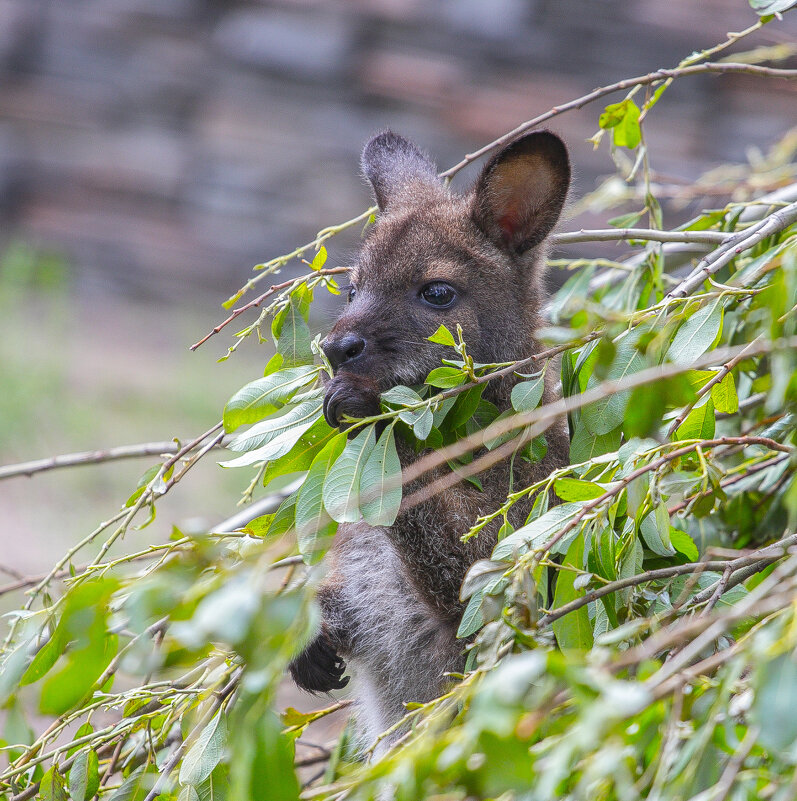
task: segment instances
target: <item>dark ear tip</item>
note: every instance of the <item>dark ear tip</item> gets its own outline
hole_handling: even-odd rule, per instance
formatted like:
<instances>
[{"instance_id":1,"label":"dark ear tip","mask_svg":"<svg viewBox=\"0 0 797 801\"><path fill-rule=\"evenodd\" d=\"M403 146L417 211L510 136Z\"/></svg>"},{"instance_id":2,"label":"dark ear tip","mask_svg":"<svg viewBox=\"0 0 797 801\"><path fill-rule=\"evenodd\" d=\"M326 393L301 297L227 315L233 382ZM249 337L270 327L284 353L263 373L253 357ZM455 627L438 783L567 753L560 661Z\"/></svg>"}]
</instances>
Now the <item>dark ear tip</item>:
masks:
<instances>
[{"instance_id":1,"label":"dark ear tip","mask_svg":"<svg viewBox=\"0 0 797 801\"><path fill-rule=\"evenodd\" d=\"M555 133L547 129L536 129L520 136L507 145L504 150L499 152L499 156L520 155L535 153L540 153L569 167L569 158L568 149L562 138Z\"/></svg>"},{"instance_id":2,"label":"dark ear tip","mask_svg":"<svg viewBox=\"0 0 797 801\"><path fill-rule=\"evenodd\" d=\"M421 180L433 185L437 180L436 168L430 157L409 140L388 129L374 135L365 145L361 157L361 166L364 175L371 184L380 210L385 208L389 199L402 186L414 180Z\"/></svg>"},{"instance_id":3,"label":"dark ear tip","mask_svg":"<svg viewBox=\"0 0 797 801\"><path fill-rule=\"evenodd\" d=\"M410 141L389 129L387 129L376 134L367 141L363 149L361 160L363 169L367 176L371 167L382 162L387 158L399 155L407 155L426 159L425 155Z\"/></svg>"},{"instance_id":4,"label":"dark ear tip","mask_svg":"<svg viewBox=\"0 0 797 801\"><path fill-rule=\"evenodd\" d=\"M364 152L368 152L377 149L388 147L396 147L399 143L407 141L402 137L389 129L385 129L371 137L366 143L364 147Z\"/></svg>"}]
</instances>

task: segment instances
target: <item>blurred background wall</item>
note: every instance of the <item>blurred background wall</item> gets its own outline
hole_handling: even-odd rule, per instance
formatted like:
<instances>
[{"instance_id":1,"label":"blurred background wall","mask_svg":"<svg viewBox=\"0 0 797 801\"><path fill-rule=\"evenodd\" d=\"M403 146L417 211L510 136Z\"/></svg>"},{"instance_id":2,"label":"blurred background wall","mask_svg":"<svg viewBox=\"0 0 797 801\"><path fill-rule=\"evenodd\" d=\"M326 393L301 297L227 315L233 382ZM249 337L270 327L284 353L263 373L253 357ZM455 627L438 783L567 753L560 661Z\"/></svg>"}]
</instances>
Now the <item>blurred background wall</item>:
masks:
<instances>
[{"instance_id":1,"label":"blurred background wall","mask_svg":"<svg viewBox=\"0 0 797 801\"><path fill-rule=\"evenodd\" d=\"M241 384L258 376L267 354L248 341L224 366L214 364L230 340L219 337L192 355L186 348L223 317L219 303L247 279L252 265L305 243L320 228L356 215L370 202L356 165L363 140L388 125L416 140L448 167L467 152L544 110L606 83L669 65L756 22L746 0L332 0L0 0L0 463L50 455L66 450L196 434L217 420L223 403ZM765 151L795 123L795 84L734 76L685 78L668 92L648 130L653 167L662 175L688 182L717 162L746 160L753 145ZM135 463L0 484L0 536L22 570L49 563L49 551L117 507L146 465ZM585 140L596 131L600 104L555 119L553 125L570 143L576 174L574 198L594 189L597 176L613 170L605 145L597 153ZM196 486L166 515L218 517L229 514L242 480L210 464ZM746 47L794 41L797 25L788 19L748 40ZM332 242L331 261L345 260L346 250ZM471 170L456 180L461 187L475 175ZM586 215L576 225L600 223Z\"/></svg>"}]
</instances>

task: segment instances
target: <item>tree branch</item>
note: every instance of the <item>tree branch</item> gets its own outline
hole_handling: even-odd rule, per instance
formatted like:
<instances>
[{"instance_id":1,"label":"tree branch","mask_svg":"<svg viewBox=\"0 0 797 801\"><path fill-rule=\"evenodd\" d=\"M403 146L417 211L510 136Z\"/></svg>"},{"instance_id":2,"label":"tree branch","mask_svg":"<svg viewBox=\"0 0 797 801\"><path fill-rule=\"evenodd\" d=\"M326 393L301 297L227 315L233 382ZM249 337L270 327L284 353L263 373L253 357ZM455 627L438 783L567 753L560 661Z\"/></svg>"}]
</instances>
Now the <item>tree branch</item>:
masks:
<instances>
[{"instance_id":1,"label":"tree branch","mask_svg":"<svg viewBox=\"0 0 797 801\"><path fill-rule=\"evenodd\" d=\"M467 155L458 164L439 174L444 178L451 177L472 162L511 141L522 134L558 115L570 110L579 109L592 102L612 93L629 89L633 87L654 84L666 80L690 75L710 73L721 74L747 74L788 79L797 78L797 70L780 69L740 63L724 62L708 62L703 64L699 64L671 69L663 69L633 78L623 80L600 88L567 103L554 107L548 111L523 123L490 143Z\"/></svg>"},{"instance_id":2,"label":"tree branch","mask_svg":"<svg viewBox=\"0 0 797 801\"><path fill-rule=\"evenodd\" d=\"M175 440L170 441L150 442L132 445L120 446L104 449L71 453L22 463L0 466L0 480L18 476L32 476L38 473L60 468L103 463L112 461L149 456L162 456L178 453L182 446ZM223 447L223 440L216 447Z\"/></svg>"},{"instance_id":3,"label":"tree branch","mask_svg":"<svg viewBox=\"0 0 797 801\"><path fill-rule=\"evenodd\" d=\"M338 267L327 269L323 269L273 285L259 296L246 304L233 310L231 314L202 338L189 347L192 352L233 321L244 312L252 308L257 307L266 299L280 291L305 282L310 278L321 275L333 275L350 271L348 267Z\"/></svg>"},{"instance_id":4,"label":"tree branch","mask_svg":"<svg viewBox=\"0 0 797 801\"><path fill-rule=\"evenodd\" d=\"M596 241L615 241L638 240L662 242L690 243L699 244L721 244L728 239L728 234L716 231L667 231L652 229L620 228L616 229L582 230L555 234L550 237L550 241L558 245Z\"/></svg>"},{"instance_id":5,"label":"tree branch","mask_svg":"<svg viewBox=\"0 0 797 801\"><path fill-rule=\"evenodd\" d=\"M797 202L778 210L749 228L729 238L724 244L702 259L688 277L668 293L667 298L683 298L695 291L708 277L714 274L744 251L749 249L763 240L797 221Z\"/></svg>"},{"instance_id":6,"label":"tree branch","mask_svg":"<svg viewBox=\"0 0 797 801\"><path fill-rule=\"evenodd\" d=\"M407 467L402 473L401 485L406 485L432 470L482 447L485 442L515 430L533 426L527 437L537 436L545 430L558 418L613 394L676 376L693 369L724 362L745 350L749 356L768 352L776 348L797 348L797 336L777 342L761 342L751 349L751 342L740 346L722 348L703 355L688 365L667 364L651 367L615 381L607 381L583 393L558 400L528 412L520 413L493 423L486 428L423 457ZM449 473L427 486L406 497L402 503L402 508L410 508L426 500L434 494L458 483L465 477L479 472L508 456L504 449L512 443L507 443L463 467L458 473ZM779 450L792 451L788 447L776 443ZM393 488L388 481L387 488Z\"/></svg>"}]
</instances>

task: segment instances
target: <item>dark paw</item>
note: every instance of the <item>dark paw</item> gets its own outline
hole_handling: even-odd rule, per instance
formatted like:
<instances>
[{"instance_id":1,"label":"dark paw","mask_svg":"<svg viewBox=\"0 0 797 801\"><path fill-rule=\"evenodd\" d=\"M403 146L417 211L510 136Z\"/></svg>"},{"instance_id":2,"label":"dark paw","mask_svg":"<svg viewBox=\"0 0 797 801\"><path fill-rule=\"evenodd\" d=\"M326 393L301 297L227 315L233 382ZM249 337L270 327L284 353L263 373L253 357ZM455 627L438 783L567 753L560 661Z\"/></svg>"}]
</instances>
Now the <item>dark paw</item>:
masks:
<instances>
[{"instance_id":1,"label":"dark paw","mask_svg":"<svg viewBox=\"0 0 797 801\"><path fill-rule=\"evenodd\" d=\"M349 677L343 676L346 666L344 661L338 655L326 632L322 631L289 666L290 673L294 681L300 688L312 693L327 692L345 687L349 682Z\"/></svg>"},{"instance_id":2,"label":"dark paw","mask_svg":"<svg viewBox=\"0 0 797 801\"><path fill-rule=\"evenodd\" d=\"M375 415L380 413L379 389L377 383L368 378L350 373L343 372L338 374L327 383L323 406L324 416L330 426L345 428L342 419L344 415L355 418L363 418Z\"/></svg>"}]
</instances>

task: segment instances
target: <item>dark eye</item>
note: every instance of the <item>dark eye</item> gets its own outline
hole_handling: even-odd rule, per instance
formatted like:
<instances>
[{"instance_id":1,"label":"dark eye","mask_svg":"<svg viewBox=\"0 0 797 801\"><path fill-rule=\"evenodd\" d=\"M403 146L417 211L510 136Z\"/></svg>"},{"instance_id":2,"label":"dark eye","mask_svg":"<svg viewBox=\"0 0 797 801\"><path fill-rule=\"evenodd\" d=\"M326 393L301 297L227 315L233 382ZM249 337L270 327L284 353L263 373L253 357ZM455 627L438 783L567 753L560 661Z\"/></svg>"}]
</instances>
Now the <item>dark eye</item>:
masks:
<instances>
[{"instance_id":1,"label":"dark eye","mask_svg":"<svg viewBox=\"0 0 797 801\"><path fill-rule=\"evenodd\" d=\"M349 303L351 303L355 297L356 295L356 291L355 287L351 286L348 289L347 298Z\"/></svg>"},{"instance_id":2,"label":"dark eye","mask_svg":"<svg viewBox=\"0 0 797 801\"><path fill-rule=\"evenodd\" d=\"M456 298L456 292L453 287L444 282L436 281L425 286L420 293L420 297L427 303L438 308L445 308L451 306L454 302Z\"/></svg>"}]
</instances>

